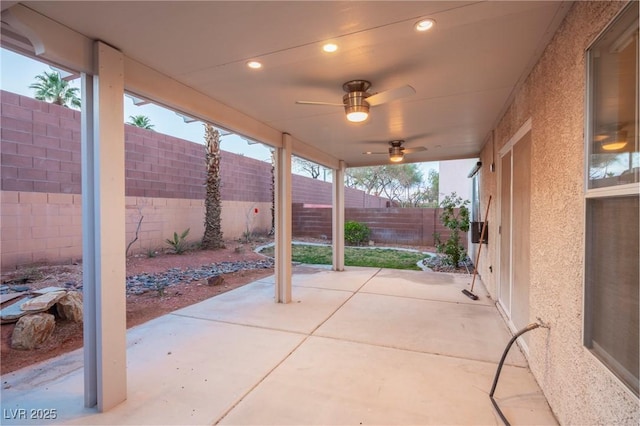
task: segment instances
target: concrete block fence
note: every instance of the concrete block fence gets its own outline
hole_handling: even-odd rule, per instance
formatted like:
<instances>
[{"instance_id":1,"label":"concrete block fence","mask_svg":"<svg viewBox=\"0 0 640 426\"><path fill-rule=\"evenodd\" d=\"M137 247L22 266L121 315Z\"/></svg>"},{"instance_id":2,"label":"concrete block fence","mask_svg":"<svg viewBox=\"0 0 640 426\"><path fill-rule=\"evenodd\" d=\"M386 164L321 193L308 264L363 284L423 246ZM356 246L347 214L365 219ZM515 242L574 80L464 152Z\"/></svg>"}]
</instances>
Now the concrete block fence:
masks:
<instances>
[{"instance_id":1,"label":"concrete block fence","mask_svg":"<svg viewBox=\"0 0 640 426\"><path fill-rule=\"evenodd\" d=\"M0 117L1 121L0 158L1 189L0 196L0 268L5 271L23 265L44 262L64 262L81 259L81 145L80 124L81 112L0 90ZM191 240L196 241L202 237L206 170L203 145L125 124L125 154L126 242L133 241L140 217L144 216L136 241L130 253L143 252L164 246L164 239L189 227ZM224 236L229 239L241 237L246 231L265 232L271 228L271 164L223 151L221 162L221 193L223 205L222 223ZM332 184L295 174L292 179L293 203L329 207L332 202ZM387 199L366 194L361 191L345 187L345 204L348 209L383 209L389 204ZM371 222L375 238L381 241L385 237L389 243L402 241L409 245L411 231L386 227L387 223ZM308 235L313 226L299 225L306 216L302 215L295 220L294 235ZM331 235L325 224L322 234ZM413 239L415 245L424 240Z\"/></svg>"}]
</instances>

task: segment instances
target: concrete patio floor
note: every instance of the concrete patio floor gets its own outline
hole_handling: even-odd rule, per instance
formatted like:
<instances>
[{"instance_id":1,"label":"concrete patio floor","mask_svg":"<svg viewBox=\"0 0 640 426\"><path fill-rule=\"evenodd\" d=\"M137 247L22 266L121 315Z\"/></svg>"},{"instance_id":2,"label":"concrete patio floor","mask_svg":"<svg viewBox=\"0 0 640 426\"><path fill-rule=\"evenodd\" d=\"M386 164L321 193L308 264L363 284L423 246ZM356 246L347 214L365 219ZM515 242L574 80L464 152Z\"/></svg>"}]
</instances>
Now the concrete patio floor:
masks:
<instances>
[{"instance_id":1,"label":"concrete patio floor","mask_svg":"<svg viewBox=\"0 0 640 426\"><path fill-rule=\"evenodd\" d=\"M7 411L22 408L57 409L57 420L35 424L230 424L352 425L501 424L488 396L500 356L511 336L496 308L480 284L473 290L481 299L473 302L460 292L470 284L470 276L461 275L351 267L341 273L319 268L297 267L293 277L293 302L286 305L274 303L274 279L266 278L224 294L158 318L128 331L128 400L105 414L83 408L82 354L81 350L2 377L3 425L29 422L7 419ZM514 347L506 361L495 395L511 424L557 424L519 349Z\"/></svg>"}]
</instances>

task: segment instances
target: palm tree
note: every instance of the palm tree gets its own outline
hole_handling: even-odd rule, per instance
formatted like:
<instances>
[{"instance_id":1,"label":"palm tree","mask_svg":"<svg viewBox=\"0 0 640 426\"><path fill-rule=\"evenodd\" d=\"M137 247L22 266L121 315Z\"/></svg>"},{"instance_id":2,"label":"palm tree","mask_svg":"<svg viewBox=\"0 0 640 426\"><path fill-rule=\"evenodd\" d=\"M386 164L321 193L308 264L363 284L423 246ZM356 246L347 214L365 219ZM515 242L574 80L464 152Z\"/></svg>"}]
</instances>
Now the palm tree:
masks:
<instances>
[{"instance_id":1,"label":"palm tree","mask_svg":"<svg viewBox=\"0 0 640 426\"><path fill-rule=\"evenodd\" d=\"M70 87L69 82L63 79L58 72L50 72L45 72L34 77L38 81L28 87L36 90L35 95L36 99L67 107L71 106L77 108L81 108L81 101L79 97L79 88Z\"/></svg>"},{"instance_id":2,"label":"palm tree","mask_svg":"<svg viewBox=\"0 0 640 426\"><path fill-rule=\"evenodd\" d=\"M213 249L224 248L224 244L221 223L221 205L220 182L220 161L221 157L220 148L220 133L210 124L205 124L205 138L206 160L207 173L206 182L205 215L205 228L201 246L204 249Z\"/></svg>"},{"instance_id":3,"label":"palm tree","mask_svg":"<svg viewBox=\"0 0 640 426\"><path fill-rule=\"evenodd\" d=\"M130 121L126 123L140 128L141 128L149 130L153 130L154 125L152 125L150 120L148 116L143 115L139 115L133 116L133 115L129 117Z\"/></svg>"}]
</instances>

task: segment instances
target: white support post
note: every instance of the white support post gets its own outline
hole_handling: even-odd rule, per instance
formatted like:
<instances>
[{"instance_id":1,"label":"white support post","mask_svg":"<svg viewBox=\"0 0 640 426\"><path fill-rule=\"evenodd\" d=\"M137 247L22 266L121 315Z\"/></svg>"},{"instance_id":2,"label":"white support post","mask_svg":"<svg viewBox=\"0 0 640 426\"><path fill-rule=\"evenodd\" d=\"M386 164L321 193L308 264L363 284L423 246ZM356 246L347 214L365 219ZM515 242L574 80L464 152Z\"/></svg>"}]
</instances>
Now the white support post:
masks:
<instances>
[{"instance_id":1,"label":"white support post","mask_svg":"<svg viewBox=\"0 0 640 426\"><path fill-rule=\"evenodd\" d=\"M292 141L290 134L284 133L282 139L282 147L276 149L276 160L275 169L276 173L275 186L276 221L275 236L275 297L277 303L289 303L292 297L291 284L292 273L291 262L292 222L291 160Z\"/></svg>"},{"instance_id":2,"label":"white support post","mask_svg":"<svg viewBox=\"0 0 640 426\"><path fill-rule=\"evenodd\" d=\"M334 170L333 185L332 226L332 244L333 248L332 269L335 271L344 271L344 234L345 212L344 184L345 172L346 167L344 161L340 160L339 164L339 168Z\"/></svg>"},{"instance_id":3,"label":"white support post","mask_svg":"<svg viewBox=\"0 0 640 426\"><path fill-rule=\"evenodd\" d=\"M85 397L85 406L90 407L96 406L100 412L107 411L126 399L126 307L125 282L126 278L125 239L125 163L123 105L124 85L124 62L122 53L101 42L94 42L95 75L82 74L82 204L84 327Z\"/></svg>"}]
</instances>

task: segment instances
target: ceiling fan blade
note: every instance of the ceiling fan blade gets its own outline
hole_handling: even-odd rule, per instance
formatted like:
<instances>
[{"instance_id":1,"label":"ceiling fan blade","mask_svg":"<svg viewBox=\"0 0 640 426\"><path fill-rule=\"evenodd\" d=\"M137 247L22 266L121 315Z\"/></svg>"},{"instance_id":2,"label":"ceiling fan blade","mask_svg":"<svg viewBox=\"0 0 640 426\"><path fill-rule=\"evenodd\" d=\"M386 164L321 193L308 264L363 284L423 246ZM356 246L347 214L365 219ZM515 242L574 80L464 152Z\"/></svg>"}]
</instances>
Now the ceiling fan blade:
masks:
<instances>
[{"instance_id":1,"label":"ceiling fan blade","mask_svg":"<svg viewBox=\"0 0 640 426\"><path fill-rule=\"evenodd\" d=\"M340 103L319 102L314 101L296 101L296 104L307 105L314 105L333 106L337 106L344 107L344 104Z\"/></svg>"},{"instance_id":2,"label":"ceiling fan blade","mask_svg":"<svg viewBox=\"0 0 640 426\"><path fill-rule=\"evenodd\" d=\"M416 93L415 89L411 85L407 85L400 87L380 92L376 94L370 96L365 99L371 106L374 106L389 102L408 96L412 95Z\"/></svg>"},{"instance_id":3,"label":"ceiling fan blade","mask_svg":"<svg viewBox=\"0 0 640 426\"><path fill-rule=\"evenodd\" d=\"M408 154L418 152L425 151L428 149L424 147L415 147L413 148L406 148L402 151L406 154Z\"/></svg>"},{"instance_id":4,"label":"ceiling fan blade","mask_svg":"<svg viewBox=\"0 0 640 426\"><path fill-rule=\"evenodd\" d=\"M388 152L377 152L366 151L362 153L368 155L373 154L388 154Z\"/></svg>"}]
</instances>

